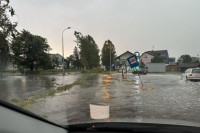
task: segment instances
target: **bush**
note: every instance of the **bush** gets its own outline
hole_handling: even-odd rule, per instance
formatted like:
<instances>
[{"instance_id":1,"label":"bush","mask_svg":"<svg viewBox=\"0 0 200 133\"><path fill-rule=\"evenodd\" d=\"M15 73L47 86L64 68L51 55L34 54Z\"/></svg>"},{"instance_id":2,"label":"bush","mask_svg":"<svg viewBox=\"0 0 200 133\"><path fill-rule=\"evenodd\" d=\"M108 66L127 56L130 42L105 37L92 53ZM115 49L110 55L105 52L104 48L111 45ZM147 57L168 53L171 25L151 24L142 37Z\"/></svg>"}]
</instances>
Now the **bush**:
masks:
<instances>
[{"instance_id":1,"label":"bush","mask_svg":"<svg viewBox=\"0 0 200 133\"><path fill-rule=\"evenodd\" d=\"M92 74L93 73L102 73L104 71L100 68L94 68L90 70Z\"/></svg>"},{"instance_id":2,"label":"bush","mask_svg":"<svg viewBox=\"0 0 200 133\"><path fill-rule=\"evenodd\" d=\"M88 70L83 69L81 72L84 73L88 73Z\"/></svg>"}]
</instances>

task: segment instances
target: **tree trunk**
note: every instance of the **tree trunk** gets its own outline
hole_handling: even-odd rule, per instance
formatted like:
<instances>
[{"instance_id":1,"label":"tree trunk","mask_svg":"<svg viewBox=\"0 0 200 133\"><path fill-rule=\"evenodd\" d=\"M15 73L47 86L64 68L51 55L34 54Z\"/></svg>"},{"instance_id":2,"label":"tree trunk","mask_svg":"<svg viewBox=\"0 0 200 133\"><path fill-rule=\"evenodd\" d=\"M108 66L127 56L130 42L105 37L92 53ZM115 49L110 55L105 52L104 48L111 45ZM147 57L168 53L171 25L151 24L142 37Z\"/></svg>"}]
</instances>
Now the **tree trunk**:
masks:
<instances>
[{"instance_id":1,"label":"tree trunk","mask_svg":"<svg viewBox=\"0 0 200 133\"><path fill-rule=\"evenodd\" d=\"M32 65L34 64L30 64L30 71L33 71L34 66Z\"/></svg>"}]
</instances>

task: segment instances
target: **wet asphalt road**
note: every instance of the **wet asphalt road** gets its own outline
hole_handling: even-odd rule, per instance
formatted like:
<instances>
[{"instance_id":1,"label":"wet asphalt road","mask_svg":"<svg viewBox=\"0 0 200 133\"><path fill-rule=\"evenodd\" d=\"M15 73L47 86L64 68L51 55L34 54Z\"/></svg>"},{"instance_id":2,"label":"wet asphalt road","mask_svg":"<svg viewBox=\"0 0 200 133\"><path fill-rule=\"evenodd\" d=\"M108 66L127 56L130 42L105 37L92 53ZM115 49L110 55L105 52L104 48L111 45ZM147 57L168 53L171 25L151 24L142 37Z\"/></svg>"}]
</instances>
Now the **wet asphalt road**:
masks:
<instances>
[{"instance_id":1,"label":"wet asphalt road","mask_svg":"<svg viewBox=\"0 0 200 133\"><path fill-rule=\"evenodd\" d=\"M182 79L180 75L176 74L149 74L141 76L144 86L139 85L138 78L130 74L127 77L127 79L122 79L121 74L112 74L112 76L100 74L93 74L86 80L91 84L88 86L75 86L68 91L56 94L54 97L50 97L43 99L38 100L29 110L35 113L47 118L49 120L57 123L63 125L88 122L95 121L90 118L90 113L89 104L101 104L110 106L110 117L104 121L110 121L110 119L115 118L124 119L129 118L136 118L141 119L145 118L166 119L173 119L190 121L195 122L200 122L200 82L196 82L186 81Z\"/></svg>"},{"instance_id":2,"label":"wet asphalt road","mask_svg":"<svg viewBox=\"0 0 200 133\"><path fill-rule=\"evenodd\" d=\"M11 99L19 99L23 100L35 95L43 93L48 90L51 89L55 89L59 86L62 86L66 84L70 84L74 82L77 79L81 77L85 76L85 75L78 73L72 73L70 74L65 75L67 76L62 76L62 74L50 75L45 75L41 76L35 75L23 76L25 75L17 76L2 76L0 80L0 99L6 101L10 102ZM55 84L51 86L48 82L51 79L55 79Z\"/></svg>"}]
</instances>

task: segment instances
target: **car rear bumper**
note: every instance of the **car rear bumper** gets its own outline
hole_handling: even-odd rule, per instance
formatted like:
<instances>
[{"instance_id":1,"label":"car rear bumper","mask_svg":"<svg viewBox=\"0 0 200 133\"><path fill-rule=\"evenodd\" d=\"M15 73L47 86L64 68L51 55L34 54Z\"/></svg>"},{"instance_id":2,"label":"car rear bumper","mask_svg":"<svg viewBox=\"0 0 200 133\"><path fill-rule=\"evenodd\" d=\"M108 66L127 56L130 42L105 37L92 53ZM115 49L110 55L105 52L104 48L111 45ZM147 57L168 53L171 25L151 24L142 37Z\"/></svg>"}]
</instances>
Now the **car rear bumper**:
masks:
<instances>
[{"instance_id":1,"label":"car rear bumper","mask_svg":"<svg viewBox=\"0 0 200 133\"><path fill-rule=\"evenodd\" d=\"M200 80L200 77L188 77L189 80Z\"/></svg>"}]
</instances>

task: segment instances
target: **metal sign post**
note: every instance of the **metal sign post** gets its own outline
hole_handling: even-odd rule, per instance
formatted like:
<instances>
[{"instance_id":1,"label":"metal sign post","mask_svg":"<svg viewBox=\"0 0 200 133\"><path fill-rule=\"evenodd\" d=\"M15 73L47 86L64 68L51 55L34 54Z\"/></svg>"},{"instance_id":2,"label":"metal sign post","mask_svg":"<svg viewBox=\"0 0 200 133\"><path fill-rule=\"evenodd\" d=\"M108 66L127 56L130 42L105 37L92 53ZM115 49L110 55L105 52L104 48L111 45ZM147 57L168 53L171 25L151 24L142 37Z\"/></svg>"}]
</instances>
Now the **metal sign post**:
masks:
<instances>
[{"instance_id":1,"label":"metal sign post","mask_svg":"<svg viewBox=\"0 0 200 133\"><path fill-rule=\"evenodd\" d=\"M125 62L123 62L123 64L122 68L123 66L122 71L122 76L125 80L127 77L127 67Z\"/></svg>"},{"instance_id":2,"label":"metal sign post","mask_svg":"<svg viewBox=\"0 0 200 133\"><path fill-rule=\"evenodd\" d=\"M129 62L130 67L136 69L136 72L138 68L139 70L139 59L140 53L139 52L135 52L133 56L129 56L131 57L127 58L128 64ZM139 72L138 71L137 73L141 82L143 88L143 83L140 76Z\"/></svg>"}]
</instances>

